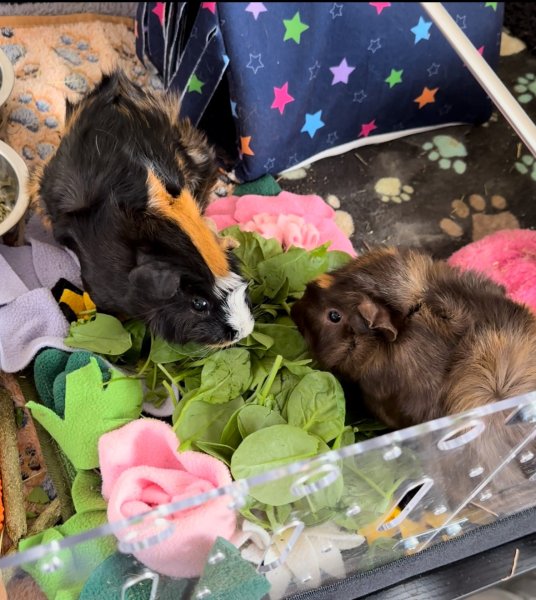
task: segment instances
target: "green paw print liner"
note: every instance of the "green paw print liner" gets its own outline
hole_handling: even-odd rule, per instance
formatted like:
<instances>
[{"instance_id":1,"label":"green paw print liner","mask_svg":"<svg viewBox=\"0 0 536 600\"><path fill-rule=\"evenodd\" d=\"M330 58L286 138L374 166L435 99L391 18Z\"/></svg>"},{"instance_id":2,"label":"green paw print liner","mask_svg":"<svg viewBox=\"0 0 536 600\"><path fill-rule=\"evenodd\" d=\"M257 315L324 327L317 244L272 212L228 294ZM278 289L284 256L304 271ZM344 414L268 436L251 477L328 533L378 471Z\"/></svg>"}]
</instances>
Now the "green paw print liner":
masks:
<instances>
[{"instance_id":1,"label":"green paw print liner","mask_svg":"<svg viewBox=\"0 0 536 600\"><path fill-rule=\"evenodd\" d=\"M514 91L518 94L517 99L519 102L525 104L530 102L536 95L536 76L532 73L528 73L523 77L519 77L515 86L514 87Z\"/></svg>"},{"instance_id":2,"label":"green paw print liner","mask_svg":"<svg viewBox=\"0 0 536 600\"><path fill-rule=\"evenodd\" d=\"M436 135L431 142L427 142L421 147L428 153L427 158L431 161L438 162L439 167L444 170L451 169L458 174L463 174L466 170L467 166L463 158L467 156L467 151L464 145L453 137L446 135Z\"/></svg>"},{"instance_id":3,"label":"green paw print liner","mask_svg":"<svg viewBox=\"0 0 536 600\"><path fill-rule=\"evenodd\" d=\"M518 172L524 175L529 173L532 180L536 181L536 164L535 160L533 156L529 154L522 156L520 160L515 163L515 167Z\"/></svg>"}]
</instances>

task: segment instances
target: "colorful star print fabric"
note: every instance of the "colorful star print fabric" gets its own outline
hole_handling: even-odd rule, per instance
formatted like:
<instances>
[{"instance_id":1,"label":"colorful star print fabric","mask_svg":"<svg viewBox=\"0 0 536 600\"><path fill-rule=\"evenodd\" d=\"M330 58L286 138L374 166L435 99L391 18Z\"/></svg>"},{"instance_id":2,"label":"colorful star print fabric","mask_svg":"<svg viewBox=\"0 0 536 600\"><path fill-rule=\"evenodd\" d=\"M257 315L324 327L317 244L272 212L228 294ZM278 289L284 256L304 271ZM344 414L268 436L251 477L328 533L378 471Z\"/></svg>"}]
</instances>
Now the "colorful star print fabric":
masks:
<instances>
[{"instance_id":1,"label":"colorful star print fabric","mask_svg":"<svg viewBox=\"0 0 536 600\"><path fill-rule=\"evenodd\" d=\"M369 3L204 2L198 3L141 3L138 16L138 55L156 67L167 88L179 90L183 98L182 113L198 123L223 77L227 79L230 109L235 123L239 160L236 166L237 175L248 182L267 173L279 173L326 151L341 152L361 144L372 143L417 129L455 123L483 123L491 114L491 101L438 29L418 3L373 2ZM472 3L450 2L443 5L464 33L492 67L496 68L498 62L504 3Z\"/></svg>"}]
</instances>

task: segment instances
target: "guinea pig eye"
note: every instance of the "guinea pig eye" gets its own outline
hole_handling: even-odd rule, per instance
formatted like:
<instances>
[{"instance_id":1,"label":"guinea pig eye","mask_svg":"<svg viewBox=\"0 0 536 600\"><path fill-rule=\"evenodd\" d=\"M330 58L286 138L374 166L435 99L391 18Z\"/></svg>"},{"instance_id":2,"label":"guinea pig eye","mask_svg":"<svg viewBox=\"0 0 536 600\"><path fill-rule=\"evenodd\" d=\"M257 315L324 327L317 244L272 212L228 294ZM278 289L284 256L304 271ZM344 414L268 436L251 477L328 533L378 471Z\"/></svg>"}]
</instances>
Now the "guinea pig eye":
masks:
<instances>
[{"instance_id":1,"label":"guinea pig eye","mask_svg":"<svg viewBox=\"0 0 536 600\"><path fill-rule=\"evenodd\" d=\"M342 318L341 314L338 311L334 310L330 310L328 314L328 317L331 322L336 323L340 322Z\"/></svg>"},{"instance_id":2,"label":"guinea pig eye","mask_svg":"<svg viewBox=\"0 0 536 600\"><path fill-rule=\"evenodd\" d=\"M208 308L208 304L207 300L204 299L199 297L194 297L192 301L192 305L193 309L199 312L203 312L207 310Z\"/></svg>"}]
</instances>

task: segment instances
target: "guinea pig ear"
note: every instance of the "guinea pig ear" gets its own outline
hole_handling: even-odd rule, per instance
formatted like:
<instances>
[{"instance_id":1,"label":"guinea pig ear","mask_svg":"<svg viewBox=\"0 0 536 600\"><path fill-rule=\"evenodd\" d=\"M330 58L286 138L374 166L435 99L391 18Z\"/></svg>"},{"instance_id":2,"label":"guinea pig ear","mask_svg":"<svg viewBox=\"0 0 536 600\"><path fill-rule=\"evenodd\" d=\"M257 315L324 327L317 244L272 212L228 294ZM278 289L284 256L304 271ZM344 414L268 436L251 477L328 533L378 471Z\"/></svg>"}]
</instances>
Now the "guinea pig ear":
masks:
<instances>
[{"instance_id":1,"label":"guinea pig ear","mask_svg":"<svg viewBox=\"0 0 536 600\"><path fill-rule=\"evenodd\" d=\"M150 296L160 300L165 300L169 299L175 295L179 287L180 281L180 274L174 271L167 266L162 267L154 263L144 263L132 269L129 275L129 282L137 288L145 291Z\"/></svg>"},{"instance_id":2,"label":"guinea pig ear","mask_svg":"<svg viewBox=\"0 0 536 600\"><path fill-rule=\"evenodd\" d=\"M385 336L389 342L394 342L398 336L398 331L392 322L390 313L386 308L366 298L357 306L358 310L370 329L379 329Z\"/></svg>"}]
</instances>

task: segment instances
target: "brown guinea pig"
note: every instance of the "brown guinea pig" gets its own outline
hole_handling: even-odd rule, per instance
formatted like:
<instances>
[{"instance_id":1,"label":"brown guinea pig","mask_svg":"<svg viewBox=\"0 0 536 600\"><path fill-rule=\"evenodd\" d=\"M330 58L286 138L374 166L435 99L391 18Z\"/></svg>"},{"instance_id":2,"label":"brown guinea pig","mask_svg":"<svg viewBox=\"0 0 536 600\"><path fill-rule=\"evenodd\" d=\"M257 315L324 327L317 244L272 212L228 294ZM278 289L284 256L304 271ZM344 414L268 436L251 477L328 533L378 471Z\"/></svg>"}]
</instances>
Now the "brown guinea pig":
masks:
<instances>
[{"instance_id":1,"label":"brown guinea pig","mask_svg":"<svg viewBox=\"0 0 536 600\"><path fill-rule=\"evenodd\" d=\"M359 384L367 408L391 428L402 428L536 390L536 320L528 309L508 299L503 288L475 273L464 273L419 251L378 248L359 257L333 273L321 276L308 285L304 295L292 308L292 316L320 365L345 379Z\"/></svg>"}]
</instances>

